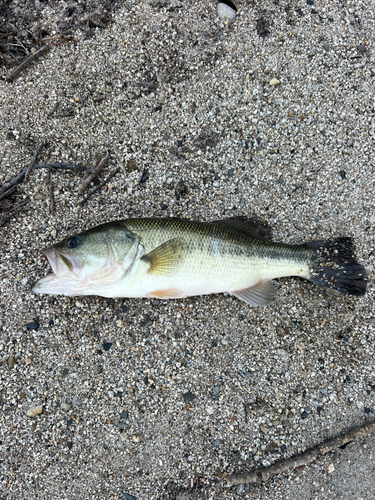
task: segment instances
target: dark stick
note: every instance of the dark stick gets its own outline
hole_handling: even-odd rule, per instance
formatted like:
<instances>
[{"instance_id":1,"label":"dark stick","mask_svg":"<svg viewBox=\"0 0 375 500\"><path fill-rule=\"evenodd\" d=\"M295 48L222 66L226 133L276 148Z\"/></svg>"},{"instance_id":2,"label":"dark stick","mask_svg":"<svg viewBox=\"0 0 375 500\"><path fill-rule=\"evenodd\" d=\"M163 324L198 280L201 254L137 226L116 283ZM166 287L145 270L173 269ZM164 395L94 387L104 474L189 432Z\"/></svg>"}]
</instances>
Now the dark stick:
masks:
<instances>
[{"instance_id":1,"label":"dark stick","mask_svg":"<svg viewBox=\"0 0 375 500\"><path fill-rule=\"evenodd\" d=\"M32 172L34 165L38 157L43 146L43 142L40 142L34 155L27 170L25 177L25 180L27 180Z\"/></svg>"},{"instance_id":2,"label":"dark stick","mask_svg":"<svg viewBox=\"0 0 375 500\"><path fill-rule=\"evenodd\" d=\"M2 227L5 222L10 219L9 214L17 210L26 204L31 200L29 199L28 199L24 201L15 206L3 214L0 219L0 227Z\"/></svg>"},{"instance_id":3,"label":"dark stick","mask_svg":"<svg viewBox=\"0 0 375 500\"><path fill-rule=\"evenodd\" d=\"M57 170L61 169L62 170L73 170L84 171L88 171L87 167L82 165L70 163L42 163L34 165L33 169L53 168L53 169Z\"/></svg>"},{"instance_id":4,"label":"dark stick","mask_svg":"<svg viewBox=\"0 0 375 500\"><path fill-rule=\"evenodd\" d=\"M54 215L55 213L55 201L54 196L53 185L51 175L51 167L48 171L47 182L48 182L49 190L50 203L49 210L51 215Z\"/></svg>"},{"instance_id":5,"label":"dark stick","mask_svg":"<svg viewBox=\"0 0 375 500\"><path fill-rule=\"evenodd\" d=\"M9 74L6 79L7 82L11 82L16 78L17 78L19 74L41 55L46 52L50 49L50 44L49 46L48 44L43 46L38 50L25 59L22 63Z\"/></svg>"},{"instance_id":6,"label":"dark stick","mask_svg":"<svg viewBox=\"0 0 375 500\"><path fill-rule=\"evenodd\" d=\"M54 163L40 163L42 164L37 164L33 166L33 170L36 169L42 169L51 167L56 170L75 170L79 171L92 172L84 166L76 164ZM23 170L12 179L8 181L0 187L0 195L7 191L14 186L22 182L27 172L28 168L24 168Z\"/></svg>"},{"instance_id":7,"label":"dark stick","mask_svg":"<svg viewBox=\"0 0 375 500\"><path fill-rule=\"evenodd\" d=\"M0 195L0 201L5 198L6 198L12 194L17 188L17 186L14 186L12 187L8 190L4 192L4 193Z\"/></svg>"},{"instance_id":8,"label":"dark stick","mask_svg":"<svg viewBox=\"0 0 375 500\"><path fill-rule=\"evenodd\" d=\"M82 206L87 202L89 198L99 190L113 178L121 170L119 167L109 175L101 184L96 187L90 192L88 194L85 198L83 198L79 204L81 206Z\"/></svg>"},{"instance_id":9,"label":"dark stick","mask_svg":"<svg viewBox=\"0 0 375 500\"><path fill-rule=\"evenodd\" d=\"M94 178L98 176L106 165L108 161L108 155L107 155L102 158L101 159L97 165L94 170L94 172L90 173L82 182L78 189L78 194L82 194L85 189L87 188Z\"/></svg>"},{"instance_id":10,"label":"dark stick","mask_svg":"<svg viewBox=\"0 0 375 500\"><path fill-rule=\"evenodd\" d=\"M24 168L19 174L9 181L3 184L0 188L0 196L14 186L22 182L26 174L28 168Z\"/></svg>"},{"instance_id":11,"label":"dark stick","mask_svg":"<svg viewBox=\"0 0 375 500\"><path fill-rule=\"evenodd\" d=\"M155 81L153 80L149 82L137 82L135 85L139 88L143 88L147 90L153 90L157 88L158 87L158 83Z\"/></svg>"},{"instance_id":12,"label":"dark stick","mask_svg":"<svg viewBox=\"0 0 375 500\"><path fill-rule=\"evenodd\" d=\"M279 460L269 467L239 474L231 475L226 476L226 481L231 485L235 485L247 483L253 483L259 481L265 481L275 475L300 466L304 466L309 464L314 460L323 455L346 444L351 442L358 438L369 434L375 430L375 420L350 429L345 433L322 443L312 449L294 457L283 460Z\"/></svg>"}]
</instances>

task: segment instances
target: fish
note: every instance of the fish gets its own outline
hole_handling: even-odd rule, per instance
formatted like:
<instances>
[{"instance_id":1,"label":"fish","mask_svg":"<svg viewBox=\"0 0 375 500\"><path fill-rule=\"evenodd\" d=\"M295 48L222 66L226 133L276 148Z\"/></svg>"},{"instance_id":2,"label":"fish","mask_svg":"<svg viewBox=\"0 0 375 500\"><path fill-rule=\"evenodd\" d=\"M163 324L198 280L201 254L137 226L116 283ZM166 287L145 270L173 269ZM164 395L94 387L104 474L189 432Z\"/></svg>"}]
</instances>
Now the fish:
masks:
<instances>
[{"instance_id":1,"label":"fish","mask_svg":"<svg viewBox=\"0 0 375 500\"><path fill-rule=\"evenodd\" d=\"M354 296L362 296L366 293L367 277L365 269L356 259L351 238L344 237L327 241L316 241L292 245L272 241L270 230L265 224L251 218L232 218L210 222L201 222L175 218L135 218L109 222L68 237L52 247L41 249L54 272L38 281L32 287L33 293L72 296L84 296L95 295L110 298L118 297L172 299L226 292L253 306L266 306L272 302L276 294L273 280L281 277L296 276L320 285Z\"/></svg>"}]
</instances>

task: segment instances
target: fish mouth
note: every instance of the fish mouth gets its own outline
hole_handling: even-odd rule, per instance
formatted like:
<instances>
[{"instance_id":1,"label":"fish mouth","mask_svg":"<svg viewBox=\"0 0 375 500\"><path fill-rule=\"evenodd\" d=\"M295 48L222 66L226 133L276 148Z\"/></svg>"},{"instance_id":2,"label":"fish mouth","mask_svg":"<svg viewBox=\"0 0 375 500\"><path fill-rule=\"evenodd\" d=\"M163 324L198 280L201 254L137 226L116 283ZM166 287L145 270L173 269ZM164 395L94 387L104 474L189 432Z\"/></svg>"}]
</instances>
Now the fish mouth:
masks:
<instances>
[{"instance_id":1,"label":"fish mouth","mask_svg":"<svg viewBox=\"0 0 375 500\"><path fill-rule=\"evenodd\" d=\"M82 269L82 265L79 261L78 258L72 255L67 255L63 253L58 251L54 248L45 248L40 251L45 256L49 263L55 276L61 278L69 275L72 278L74 274L78 278L80 270Z\"/></svg>"},{"instance_id":2,"label":"fish mouth","mask_svg":"<svg viewBox=\"0 0 375 500\"><path fill-rule=\"evenodd\" d=\"M82 282L79 276L79 271L83 268L77 257L70 255L69 256L58 251L54 248L44 248L40 251L45 257L51 266L53 273L37 281L32 287L32 292L40 294L44 293L51 294L74 296L83 295Z\"/></svg>"}]
</instances>

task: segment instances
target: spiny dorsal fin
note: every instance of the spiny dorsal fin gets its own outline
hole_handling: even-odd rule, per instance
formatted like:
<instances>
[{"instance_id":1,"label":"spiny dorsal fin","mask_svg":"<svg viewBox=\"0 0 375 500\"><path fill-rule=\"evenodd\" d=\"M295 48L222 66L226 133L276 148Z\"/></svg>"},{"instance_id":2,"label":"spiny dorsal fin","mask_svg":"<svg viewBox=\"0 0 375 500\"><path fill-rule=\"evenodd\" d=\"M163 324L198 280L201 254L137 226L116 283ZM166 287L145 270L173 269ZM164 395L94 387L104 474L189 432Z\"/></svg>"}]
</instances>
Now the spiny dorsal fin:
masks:
<instances>
[{"instance_id":1,"label":"spiny dorsal fin","mask_svg":"<svg viewBox=\"0 0 375 500\"><path fill-rule=\"evenodd\" d=\"M274 289L272 281L261 281L252 287L232 292L230 293L233 295L247 303L254 306L265 306L272 302L276 294L276 290Z\"/></svg>"},{"instance_id":2,"label":"spiny dorsal fin","mask_svg":"<svg viewBox=\"0 0 375 500\"><path fill-rule=\"evenodd\" d=\"M141 260L150 263L149 273L152 273L164 275L173 273L177 268L181 261L184 255L185 243L181 238L174 238L176 239L169 240L142 257Z\"/></svg>"},{"instance_id":3,"label":"spiny dorsal fin","mask_svg":"<svg viewBox=\"0 0 375 500\"><path fill-rule=\"evenodd\" d=\"M230 218L225 220L214 221L211 223L219 226L226 227L233 230L250 236L257 239L270 240L271 238L271 232L268 226L262 222L258 220L251 218Z\"/></svg>"}]
</instances>

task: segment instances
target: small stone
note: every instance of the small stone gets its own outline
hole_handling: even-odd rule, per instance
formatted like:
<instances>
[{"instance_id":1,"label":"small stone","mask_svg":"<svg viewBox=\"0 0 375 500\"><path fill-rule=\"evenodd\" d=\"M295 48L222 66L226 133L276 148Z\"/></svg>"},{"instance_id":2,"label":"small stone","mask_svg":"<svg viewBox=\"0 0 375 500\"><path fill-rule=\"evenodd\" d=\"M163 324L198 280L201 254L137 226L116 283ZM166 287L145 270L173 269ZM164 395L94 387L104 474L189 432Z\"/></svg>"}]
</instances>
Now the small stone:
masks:
<instances>
[{"instance_id":1,"label":"small stone","mask_svg":"<svg viewBox=\"0 0 375 500\"><path fill-rule=\"evenodd\" d=\"M126 165L126 169L128 173L130 173L136 170L137 166L135 160L129 160Z\"/></svg>"},{"instance_id":2,"label":"small stone","mask_svg":"<svg viewBox=\"0 0 375 500\"><path fill-rule=\"evenodd\" d=\"M8 358L7 362L8 366L9 369L13 369L16 363L16 360L14 356L12 355Z\"/></svg>"},{"instance_id":3,"label":"small stone","mask_svg":"<svg viewBox=\"0 0 375 500\"><path fill-rule=\"evenodd\" d=\"M122 492L122 493L124 500L136 500L136 497L125 492Z\"/></svg>"},{"instance_id":4,"label":"small stone","mask_svg":"<svg viewBox=\"0 0 375 500\"><path fill-rule=\"evenodd\" d=\"M262 463L263 467L270 467L271 465L271 463L267 460L263 460Z\"/></svg>"},{"instance_id":5,"label":"small stone","mask_svg":"<svg viewBox=\"0 0 375 500\"><path fill-rule=\"evenodd\" d=\"M325 51L329 51L330 49L330 45L329 43L325 43L324 42L323 47Z\"/></svg>"},{"instance_id":6,"label":"small stone","mask_svg":"<svg viewBox=\"0 0 375 500\"><path fill-rule=\"evenodd\" d=\"M27 329L30 330L38 330L40 325L39 324L38 322L34 321L35 322L31 322L26 325Z\"/></svg>"},{"instance_id":7,"label":"small stone","mask_svg":"<svg viewBox=\"0 0 375 500\"><path fill-rule=\"evenodd\" d=\"M358 51L361 53L367 52L366 51L366 46L364 44L360 44L358 47Z\"/></svg>"},{"instance_id":8,"label":"small stone","mask_svg":"<svg viewBox=\"0 0 375 500\"><path fill-rule=\"evenodd\" d=\"M123 305L121 309L121 311L124 315L125 314L128 312L128 307L125 305Z\"/></svg>"},{"instance_id":9,"label":"small stone","mask_svg":"<svg viewBox=\"0 0 375 500\"><path fill-rule=\"evenodd\" d=\"M278 79L274 78L275 79L271 79L271 81L269 83L270 86L275 86L281 83L280 82Z\"/></svg>"},{"instance_id":10,"label":"small stone","mask_svg":"<svg viewBox=\"0 0 375 500\"><path fill-rule=\"evenodd\" d=\"M339 174L343 180L344 179L346 178L346 171L342 170L339 172Z\"/></svg>"},{"instance_id":11,"label":"small stone","mask_svg":"<svg viewBox=\"0 0 375 500\"><path fill-rule=\"evenodd\" d=\"M64 411L68 411L72 409L72 405L69 403L63 402L62 404L61 402L61 407Z\"/></svg>"},{"instance_id":12,"label":"small stone","mask_svg":"<svg viewBox=\"0 0 375 500\"><path fill-rule=\"evenodd\" d=\"M194 401L196 399L196 395L195 395L189 391L187 393L183 394L183 397L185 401L189 403L190 402Z\"/></svg>"},{"instance_id":13,"label":"small stone","mask_svg":"<svg viewBox=\"0 0 375 500\"><path fill-rule=\"evenodd\" d=\"M32 363L32 359L30 358L26 358L25 361L25 363L27 366L31 364Z\"/></svg>"},{"instance_id":14,"label":"small stone","mask_svg":"<svg viewBox=\"0 0 375 500\"><path fill-rule=\"evenodd\" d=\"M103 371L103 367L101 365L97 364L96 364L93 369L93 373L96 375L102 373Z\"/></svg>"},{"instance_id":15,"label":"small stone","mask_svg":"<svg viewBox=\"0 0 375 500\"><path fill-rule=\"evenodd\" d=\"M213 449L219 448L223 443L222 440L217 438L217 439L214 440L211 445Z\"/></svg>"},{"instance_id":16,"label":"small stone","mask_svg":"<svg viewBox=\"0 0 375 500\"><path fill-rule=\"evenodd\" d=\"M70 29L71 25L71 23L67 20L62 20L58 22L57 25L60 30L66 30Z\"/></svg>"},{"instance_id":17,"label":"small stone","mask_svg":"<svg viewBox=\"0 0 375 500\"><path fill-rule=\"evenodd\" d=\"M181 148L183 144L181 140L180 140L178 141L177 142L177 147L180 148Z\"/></svg>"},{"instance_id":18,"label":"small stone","mask_svg":"<svg viewBox=\"0 0 375 500\"><path fill-rule=\"evenodd\" d=\"M215 412L215 408L213 406L209 406L206 408L206 412L210 415L211 415Z\"/></svg>"},{"instance_id":19,"label":"small stone","mask_svg":"<svg viewBox=\"0 0 375 500\"><path fill-rule=\"evenodd\" d=\"M310 5L314 5L314 0L307 0L307 4Z\"/></svg>"},{"instance_id":20,"label":"small stone","mask_svg":"<svg viewBox=\"0 0 375 500\"><path fill-rule=\"evenodd\" d=\"M217 7L217 12L220 19L225 20L233 20L236 16L236 10L231 7L225 3L221 2L220 2Z\"/></svg>"},{"instance_id":21,"label":"small stone","mask_svg":"<svg viewBox=\"0 0 375 500\"><path fill-rule=\"evenodd\" d=\"M74 396L72 400L72 405L73 407L77 407L82 405L82 401L78 396Z\"/></svg>"},{"instance_id":22,"label":"small stone","mask_svg":"<svg viewBox=\"0 0 375 500\"><path fill-rule=\"evenodd\" d=\"M122 411L120 414L120 419L124 420L128 420L129 413L127 412L129 411Z\"/></svg>"},{"instance_id":23,"label":"small stone","mask_svg":"<svg viewBox=\"0 0 375 500\"><path fill-rule=\"evenodd\" d=\"M335 470L335 468L332 462L327 468L328 475L329 474L330 474L334 472Z\"/></svg>"},{"instance_id":24,"label":"small stone","mask_svg":"<svg viewBox=\"0 0 375 500\"><path fill-rule=\"evenodd\" d=\"M34 197L35 200L41 201L45 201L47 196L42 193L36 193Z\"/></svg>"},{"instance_id":25,"label":"small stone","mask_svg":"<svg viewBox=\"0 0 375 500\"><path fill-rule=\"evenodd\" d=\"M245 491L245 485L243 484L239 484L236 489L236 494L238 495L242 495Z\"/></svg>"},{"instance_id":26,"label":"small stone","mask_svg":"<svg viewBox=\"0 0 375 500\"><path fill-rule=\"evenodd\" d=\"M26 413L28 417L34 417L41 414L43 411L43 406L37 406L30 408Z\"/></svg>"},{"instance_id":27,"label":"small stone","mask_svg":"<svg viewBox=\"0 0 375 500\"><path fill-rule=\"evenodd\" d=\"M140 182L141 184L145 183L148 179L149 178L148 174L144 173L141 178Z\"/></svg>"},{"instance_id":28,"label":"small stone","mask_svg":"<svg viewBox=\"0 0 375 500\"><path fill-rule=\"evenodd\" d=\"M103 348L105 351L109 351L111 347L114 344L111 342L107 342L103 343Z\"/></svg>"}]
</instances>

